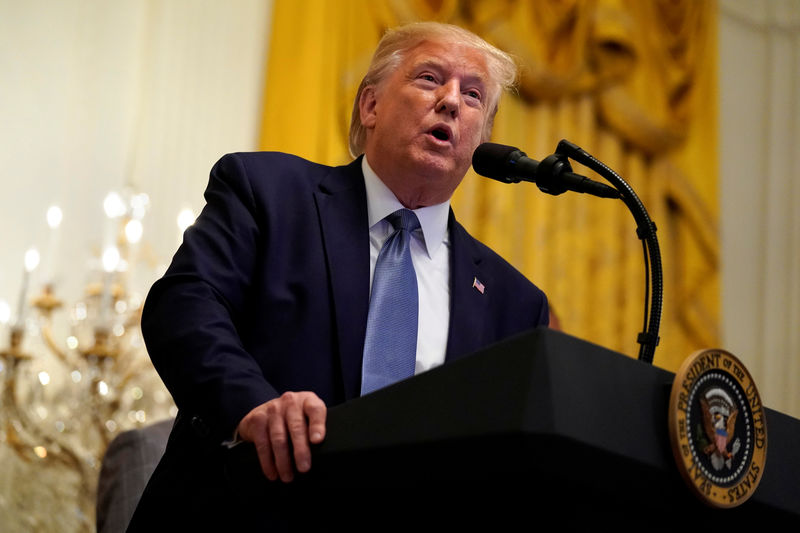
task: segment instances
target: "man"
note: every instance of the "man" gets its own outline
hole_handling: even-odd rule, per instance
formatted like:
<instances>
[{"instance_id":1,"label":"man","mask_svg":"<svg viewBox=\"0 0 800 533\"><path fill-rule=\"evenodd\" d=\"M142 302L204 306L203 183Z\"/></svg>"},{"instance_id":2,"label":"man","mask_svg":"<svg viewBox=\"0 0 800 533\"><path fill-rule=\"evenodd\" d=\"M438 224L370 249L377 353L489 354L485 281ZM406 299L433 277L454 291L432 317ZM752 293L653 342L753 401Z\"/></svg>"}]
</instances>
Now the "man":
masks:
<instances>
[{"instance_id":1,"label":"man","mask_svg":"<svg viewBox=\"0 0 800 533\"><path fill-rule=\"evenodd\" d=\"M325 408L359 396L367 379L371 288L377 281L381 250L394 230L386 216L400 210L421 227L412 231L409 243L418 300L413 310L417 353L410 372L420 372L536 326L548 324L548 305L543 293L497 255L468 235L450 210L449 199L469 168L474 148L488 140L502 90L514 84L516 69L510 57L463 29L435 23L416 23L389 32L379 45L356 98L351 126L351 150L357 159L346 167L326 167L281 153L234 154L223 157L213 169L206 195L207 205L185 237L166 275L152 287L141 322L150 355L180 409L165 455L145 493L133 522L136 527L157 515L180 513L203 525L222 516L224 525L237 518L245 525L275 524L274 509L265 509L239 492L226 467L226 456L241 440L254 443L264 477L279 484L311 469L311 446L325 439Z\"/></svg>"}]
</instances>

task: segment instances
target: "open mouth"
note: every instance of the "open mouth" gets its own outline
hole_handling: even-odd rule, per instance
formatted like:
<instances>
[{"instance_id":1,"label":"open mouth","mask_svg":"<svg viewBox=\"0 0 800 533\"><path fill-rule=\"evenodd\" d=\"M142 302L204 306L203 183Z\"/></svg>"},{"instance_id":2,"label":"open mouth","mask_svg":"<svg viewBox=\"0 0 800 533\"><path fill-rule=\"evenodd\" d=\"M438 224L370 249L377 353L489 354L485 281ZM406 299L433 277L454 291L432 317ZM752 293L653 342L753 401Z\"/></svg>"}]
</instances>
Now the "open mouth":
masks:
<instances>
[{"instance_id":1,"label":"open mouth","mask_svg":"<svg viewBox=\"0 0 800 533\"><path fill-rule=\"evenodd\" d=\"M438 140L442 141L446 141L450 140L450 133L446 130L442 128L435 128L429 133L433 136Z\"/></svg>"}]
</instances>

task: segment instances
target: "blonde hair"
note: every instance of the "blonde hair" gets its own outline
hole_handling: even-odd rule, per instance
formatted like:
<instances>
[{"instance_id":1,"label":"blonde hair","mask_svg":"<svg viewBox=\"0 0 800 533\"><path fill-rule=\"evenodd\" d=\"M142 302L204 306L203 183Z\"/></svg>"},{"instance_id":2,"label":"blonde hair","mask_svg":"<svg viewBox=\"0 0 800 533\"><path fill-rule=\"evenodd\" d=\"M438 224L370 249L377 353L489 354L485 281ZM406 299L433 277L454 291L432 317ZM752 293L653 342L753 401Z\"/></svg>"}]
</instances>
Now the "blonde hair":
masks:
<instances>
[{"instance_id":1,"label":"blonde hair","mask_svg":"<svg viewBox=\"0 0 800 533\"><path fill-rule=\"evenodd\" d=\"M349 147L351 155L355 157L363 153L366 140L366 128L361 124L359 102L363 91L367 86L376 85L386 78L400 65L406 53L425 41L446 41L453 44L468 46L485 53L492 83L499 89L494 91L494 102L490 102L490 112L486 127L485 136L489 136L497 109L501 90L508 90L514 87L517 79L517 65L512 57L473 33L455 25L433 22L416 22L388 30L379 43L373 56L367 72L361 82L354 101L349 134Z\"/></svg>"}]
</instances>

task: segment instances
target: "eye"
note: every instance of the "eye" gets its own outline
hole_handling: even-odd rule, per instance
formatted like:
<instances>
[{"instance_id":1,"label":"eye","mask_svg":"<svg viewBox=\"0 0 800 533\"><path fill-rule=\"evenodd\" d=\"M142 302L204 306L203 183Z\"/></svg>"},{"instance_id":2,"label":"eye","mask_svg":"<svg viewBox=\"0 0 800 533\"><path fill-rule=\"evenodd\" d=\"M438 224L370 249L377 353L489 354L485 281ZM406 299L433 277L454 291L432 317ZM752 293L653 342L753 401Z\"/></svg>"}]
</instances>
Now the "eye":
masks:
<instances>
[{"instance_id":1,"label":"eye","mask_svg":"<svg viewBox=\"0 0 800 533\"><path fill-rule=\"evenodd\" d=\"M436 82L436 78L431 74L427 73L422 73L418 78L422 80L435 83Z\"/></svg>"},{"instance_id":2,"label":"eye","mask_svg":"<svg viewBox=\"0 0 800 533\"><path fill-rule=\"evenodd\" d=\"M464 92L466 96L479 102L482 101L482 95L479 90L472 89L470 89Z\"/></svg>"}]
</instances>

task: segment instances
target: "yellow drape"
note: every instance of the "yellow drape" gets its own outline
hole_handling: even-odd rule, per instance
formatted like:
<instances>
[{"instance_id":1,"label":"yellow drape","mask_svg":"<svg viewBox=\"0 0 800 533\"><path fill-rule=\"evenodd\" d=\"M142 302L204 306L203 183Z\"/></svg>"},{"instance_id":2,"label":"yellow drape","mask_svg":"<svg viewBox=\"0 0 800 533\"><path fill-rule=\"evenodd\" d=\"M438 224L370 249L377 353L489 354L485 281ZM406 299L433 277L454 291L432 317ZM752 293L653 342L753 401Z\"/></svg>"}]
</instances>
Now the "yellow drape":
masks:
<instances>
[{"instance_id":1,"label":"yellow drape","mask_svg":"<svg viewBox=\"0 0 800 533\"><path fill-rule=\"evenodd\" d=\"M566 138L584 148L622 176L635 189L658 228L665 277L661 340L653 364L672 370L693 350L718 344L718 286L716 80L716 4L711 0L459 0L275 0L260 148L287 151L327 164L348 162L347 133L353 97L374 48L386 28L411 20L437 20L462 25L516 56L522 66L519 93L503 97L492 139L520 147L537 160L553 152L559 139ZM569 193L556 197L544 195L532 184L504 185L469 174L452 199L457 218L477 237L492 247L546 291L566 332L635 357L639 349L635 338L643 326L645 266L633 219L622 202ZM603 180L575 163L574 170Z\"/></svg>"}]
</instances>

